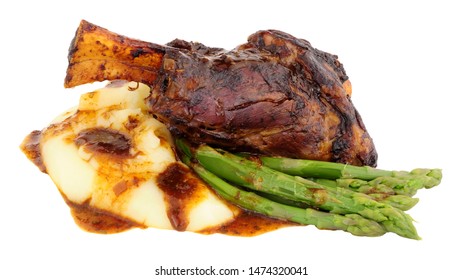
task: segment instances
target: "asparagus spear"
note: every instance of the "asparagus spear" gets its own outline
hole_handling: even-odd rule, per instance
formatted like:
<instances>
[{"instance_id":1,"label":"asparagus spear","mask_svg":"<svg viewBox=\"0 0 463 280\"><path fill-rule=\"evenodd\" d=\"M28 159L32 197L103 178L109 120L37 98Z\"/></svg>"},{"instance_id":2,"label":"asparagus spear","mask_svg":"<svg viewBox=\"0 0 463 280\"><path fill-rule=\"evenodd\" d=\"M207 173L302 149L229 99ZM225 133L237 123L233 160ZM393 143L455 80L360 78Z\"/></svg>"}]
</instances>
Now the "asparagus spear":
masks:
<instances>
[{"instance_id":1,"label":"asparagus spear","mask_svg":"<svg viewBox=\"0 0 463 280\"><path fill-rule=\"evenodd\" d=\"M315 178L314 181L320 184L325 186L336 187L342 187L350 189L353 191L364 193L376 201L384 203L392 206L398 209L405 211L410 209L418 203L419 199L415 198L405 195L396 194L393 189L385 185L379 184L371 186L368 181L365 181L357 179L340 179L334 180L319 178ZM349 181L354 180L356 181Z\"/></svg>"},{"instance_id":2,"label":"asparagus spear","mask_svg":"<svg viewBox=\"0 0 463 280\"><path fill-rule=\"evenodd\" d=\"M307 203L314 207L336 214L358 214L366 218L371 219L380 223L389 231L394 232L401 236L414 239L419 239L410 217L402 211L386 204L375 201L365 194L357 193L347 189L325 187L312 181L294 177L261 165L253 161L245 159L223 151L220 153L210 147L205 145L201 145L194 151L194 156L204 168L222 178L234 183L248 188L281 196L287 199Z\"/></svg>"},{"instance_id":3,"label":"asparagus spear","mask_svg":"<svg viewBox=\"0 0 463 280\"><path fill-rule=\"evenodd\" d=\"M368 181L354 178L339 178L334 180L338 186L348 188L355 191L365 193L380 193L394 195L405 195L411 197L415 195L419 189L426 188L430 188L439 184L441 179L441 171L437 169L428 170L424 169L415 169L410 172L403 171L399 172L393 171L391 175L387 177L385 176L378 177ZM318 182L327 182L328 179L320 178L313 179Z\"/></svg>"},{"instance_id":4,"label":"asparagus spear","mask_svg":"<svg viewBox=\"0 0 463 280\"><path fill-rule=\"evenodd\" d=\"M369 196L378 201L392 206L403 211L406 211L410 209L416 205L419 201L419 199L404 195L395 195L383 197L381 194L370 194Z\"/></svg>"},{"instance_id":5,"label":"asparagus spear","mask_svg":"<svg viewBox=\"0 0 463 280\"><path fill-rule=\"evenodd\" d=\"M381 194L385 196L390 195L395 195L394 189L382 184L369 184L369 181L365 181L360 179L336 179L336 180L320 178L312 178L313 181L326 186L335 187L341 187L349 189L353 191L359 192L367 194Z\"/></svg>"},{"instance_id":6,"label":"asparagus spear","mask_svg":"<svg viewBox=\"0 0 463 280\"><path fill-rule=\"evenodd\" d=\"M439 169L415 169L409 172L403 171L390 171L373 168L366 166L360 167L338 163L299 159L294 159L274 157L261 157L260 159L264 165L287 174L295 175L305 177L310 177L330 179L351 179L350 181L345 181L345 183L350 183L352 187L356 184L360 184L361 180L368 181L370 186L377 186L381 184L394 190L396 194L412 196L421 188L431 188L440 184L442 177L442 171ZM353 179L361 179L359 181Z\"/></svg>"},{"instance_id":7,"label":"asparagus spear","mask_svg":"<svg viewBox=\"0 0 463 280\"><path fill-rule=\"evenodd\" d=\"M345 178L356 178L366 180L371 180L381 176L392 176L392 171L378 169L367 166L355 166L339 163L310 160L273 157L260 157L260 159L264 165L287 174L295 175L305 177L310 177L330 179Z\"/></svg>"},{"instance_id":8,"label":"asparagus spear","mask_svg":"<svg viewBox=\"0 0 463 280\"><path fill-rule=\"evenodd\" d=\"M342 230L358 236L379 236L384 234L385 230L381 225L374 221L366 219L359 215L355 214L342 215L323 212L309 208L305 209L286 205L278 203L260 196L255 193L242 190L229 184L221 179L198 164L191 163L188 159L184 159L184 162L189 164L201 178L205 181L223 198L245 209L252 211L271 217L295 222L300 224L313 225L320 229L338 230Z\"/></svg>"}]
</instances>

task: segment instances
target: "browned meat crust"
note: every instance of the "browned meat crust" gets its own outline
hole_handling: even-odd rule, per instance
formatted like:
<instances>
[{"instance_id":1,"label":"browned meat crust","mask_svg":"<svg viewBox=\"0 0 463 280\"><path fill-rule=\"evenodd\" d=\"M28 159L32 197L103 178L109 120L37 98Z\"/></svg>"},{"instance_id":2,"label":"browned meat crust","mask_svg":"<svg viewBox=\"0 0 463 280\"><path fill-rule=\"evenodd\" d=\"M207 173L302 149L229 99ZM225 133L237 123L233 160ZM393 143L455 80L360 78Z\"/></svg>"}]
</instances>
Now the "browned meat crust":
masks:
<instances>
[{"instance_id":1,"label":"browned meat crust","mask_svg":"<svg viewBox=\"0 0 463 280\"><path fill-rule=\"evenodd\" d=\"M218 48L209 48L201 44L176 40L164 46L144 42L124 37L83 21L70 48L69 65L65 85L69 87L88 82L117 79L124 79L142 82L152 86L152 95L146 100L153 114L167 125L174 134L187 137L190 141L244 151L258 152L263 154L341 162L357 165L376 165L377 155L373 142L365 128L361 118L351 101L351 86L344 69L336 56L313 48L309 42L275 30L259 31L249 37L248 42L229 51Z\"/></svg>"}]
</instances>

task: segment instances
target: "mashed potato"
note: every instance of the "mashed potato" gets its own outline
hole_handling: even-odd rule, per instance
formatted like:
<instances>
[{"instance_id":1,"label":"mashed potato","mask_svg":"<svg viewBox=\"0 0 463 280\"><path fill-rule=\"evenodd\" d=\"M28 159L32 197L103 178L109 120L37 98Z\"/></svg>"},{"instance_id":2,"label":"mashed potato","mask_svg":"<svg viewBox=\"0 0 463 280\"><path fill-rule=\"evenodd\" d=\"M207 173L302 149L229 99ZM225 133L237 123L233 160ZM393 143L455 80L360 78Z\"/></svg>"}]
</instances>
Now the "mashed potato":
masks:
<instances>
[{"instance_id":1,"label":"mashed potato","mask_svg":"<svg viewBox=\"0 0 463 280\"><path fill-rule=\"evenodd\" d=\"M32 133L22 144L23 152L49 175L71 208L78 224L91 231L104 232L116 232L134 226L193 231L199 231L224 224L232 220L238 214L239 210L220 199L187 168L176 159L171 136L167 128L148 113L144 100L149 94L149 89L146 85L119 81L99 90L82 95L78 106L55 119L50 126L39 132Z\"/></svg>"}]
</instances>

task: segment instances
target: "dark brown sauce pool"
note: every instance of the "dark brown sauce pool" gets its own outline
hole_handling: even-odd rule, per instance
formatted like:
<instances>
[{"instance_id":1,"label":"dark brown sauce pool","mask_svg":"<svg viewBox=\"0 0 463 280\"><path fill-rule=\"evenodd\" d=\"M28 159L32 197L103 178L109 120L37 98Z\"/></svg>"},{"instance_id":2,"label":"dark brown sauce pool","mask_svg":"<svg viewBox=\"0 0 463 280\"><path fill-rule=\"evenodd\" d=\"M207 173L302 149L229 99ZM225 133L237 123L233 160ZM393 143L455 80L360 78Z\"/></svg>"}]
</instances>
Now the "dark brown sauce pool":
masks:
<instances>
[{"instance_id":1,"label":"dark brown sauce pool","mask_svg":"<svg viewBox=\"0 0 463 280\"><path fill-rule=\"evenodd\" d=\"M109 234L122 232L136 227L141 228L146 228L145 226L136 222L113 215L111 212L95 208L91 206L86 202L79 204L74 203L69 200L63 195L64 198L71 211L71 215L72 215L76 224L82 229L89 232L104 234Z\"/></svg>"},{"instance_id":2,"label":"dark brown sauce pool","mask_svg":"<svg viewBox=\"0 0 463 280\"><path fill-rule=\"evenodd\" d=\"M95 128L85 129L79 132L77 136L75 137L74 142L77 146L84 146L90 151L96 153L100 153L112 155L124 156L128 156L132 145L129 137L123 134L116 130L107 128L100 128L99 127Z\"/></svg>"},{"instance_id":3,"label":"dark brown sauce pool","mask_svg":"<svg viewBox=\"0 0 463 280\"><path fill-rule=\"evenodd\" d=\"M188 226L189 222L188 218L189 210L195 203L200 200L202 196L198 189L198 178L191 176L191 171L186 167L178 163L172 163L157 177L157 186L163 191L166 204L167 215L173 228L179 231L185 231Z\"/></svg>"},{"instance_id":4,"label":"dark brown sauce pool","mask_svg":"<svg viewBox=\"0 0 463 280\"><path fill-rule=\"evenodd\" d=\"M244 236L249 237L259 235L268 232L276 230L280 228L291 226L296 226L297 224L292 222L284 221L267 217L253 212L243 210L233 221L223 225L200 231L200 233L207 234L219 233L228 235L237 236Z\"/></svg>"}]
</instances>

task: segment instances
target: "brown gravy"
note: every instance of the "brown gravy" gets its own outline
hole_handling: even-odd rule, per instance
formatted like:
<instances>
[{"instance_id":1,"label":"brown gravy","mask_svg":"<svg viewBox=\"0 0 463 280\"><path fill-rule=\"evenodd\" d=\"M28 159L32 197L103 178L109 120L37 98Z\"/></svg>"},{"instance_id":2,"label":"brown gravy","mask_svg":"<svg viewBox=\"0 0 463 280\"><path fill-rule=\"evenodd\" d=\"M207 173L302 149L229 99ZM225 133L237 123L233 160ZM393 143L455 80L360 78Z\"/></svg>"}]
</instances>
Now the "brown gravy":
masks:
<instances>
[{"instance_id":1,"label":"brown gravy","mask_svg":"<svg viewBox=\"0 0 463 280\"><path fill-rule=\"evenodd\" d=\"M111 212L102 210L91 206L87 201L81 204L77 204L70 201L63 196L71 211L71 215L72 215L76 224L82 229L89 232L104 234L109 234L122 232L130 229L135 227L142 228L146 228L145 226L136 222L113 215Z\"/></svg>"},{"instance_id":2,"label":"brown gravy","mask_svg":"<svg viewBox=\"0 0 463 280\"><path fill-rule=\"evenodd\" d=\"M291 222L276 219L267 217L253 212L243 210L233 221L224 225L203 230L199 233L210 234L219 233L228 235L237 236L249 237L258 235L285 227L298 225L298 224Z\"/></svg>"},{"instance_id":3,"label":"brown gravy","mask_svg":"<svg viewBox=\"0 0 463 280\"><path fill-rule=\"evenodd\" d=\"M27 158L31 161L38 167L41 172L46 173L46 168L44 164L42 159L40 147L40 143L42 136L42 131L37 130L33 130L30 134L26 136L22 143L21 142L20 148Z\"/></svg>"},{"instance_id":4,"label":"brown gravy","mask_svg":"<svg viewBox=\"0 0 463 280\"><path fill-rule=\"evenodd\" d=\"M188 216L188 209L201 199L202 195L201 191L198 188L198 179L192 175L190 170L184 166L178 163L174 163L169 165L165 171L160 174L157 179L157 183L159 187L163 191L167 208L167 215L174 229L181 231L185 231L189 223Z\"/></svg>"},{"instance_id":5,"label":"brown gravy","mask_svg":"<svg viewBox=\"0 0 463 280\"><path fill-rule=\"evenodd\" d=\"M93 207L86 202L82 204L76 204L65 199L70 209L75 222L81 229L90 232L102 234L109 234L122 232L135 228L146 228L146 226L127 219L120 218L107 211L105 211ZM250 237L255 236L289 226L297 226L298 224L271 218L252 212L243 210L230 222L223 225L202 230L197 233L209 235L217 233L234 236Z\"/></svg>"},{"instance_id":6,"label":"brown gravy","mask_svg":"<svg viewBox=\"0 0 463 280\"><path fill-rule=\"evenodd\" d=\"M90 129L85 129L78 133L73 142L78 146L83 146L91 152L107 154L118 156L127 156L130 154L131 142L130 138L116 130L111 129L107 128L88 128Z\"/></svg>"}]
</instances>

